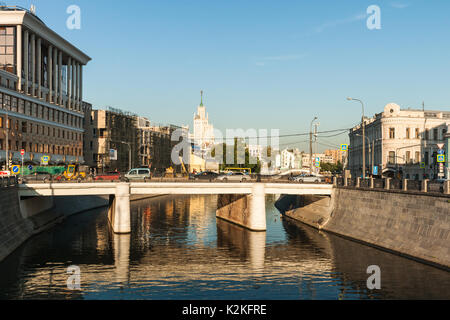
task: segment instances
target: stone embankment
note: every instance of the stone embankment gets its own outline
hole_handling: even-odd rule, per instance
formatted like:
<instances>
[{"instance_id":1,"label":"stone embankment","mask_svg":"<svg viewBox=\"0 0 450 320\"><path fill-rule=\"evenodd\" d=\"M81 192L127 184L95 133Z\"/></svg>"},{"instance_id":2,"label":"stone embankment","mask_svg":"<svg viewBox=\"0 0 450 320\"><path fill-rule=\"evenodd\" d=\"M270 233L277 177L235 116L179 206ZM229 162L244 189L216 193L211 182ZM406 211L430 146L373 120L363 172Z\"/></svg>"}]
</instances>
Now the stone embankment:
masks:
<instances>
[{"instance_id":1,"label":"stone embankment","mask_svg":"<svg viewBox=\"0 0 450 320\"><path fill-rule=\"evenodd\" d=\"M349 188L335 188L331 197L302 196L293 201L283 197L278 201L277 207L289 217L319 229L334 233L373 246L420 261L450 270L450 195L411 193L372 189L361 190Z\"/></svg>"}]
</instances>

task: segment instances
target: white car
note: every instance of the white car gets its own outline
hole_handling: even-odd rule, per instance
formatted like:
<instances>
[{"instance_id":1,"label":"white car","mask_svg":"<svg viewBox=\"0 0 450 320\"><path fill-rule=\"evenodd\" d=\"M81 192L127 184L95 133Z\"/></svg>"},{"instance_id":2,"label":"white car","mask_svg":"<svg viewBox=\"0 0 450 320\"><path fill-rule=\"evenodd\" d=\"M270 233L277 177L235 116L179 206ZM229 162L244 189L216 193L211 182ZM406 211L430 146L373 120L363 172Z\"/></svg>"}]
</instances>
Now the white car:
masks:
<instances>
[{"instance_id":1,"label":"white car","mask_svg":"<svg viewBox=\"0 0 450 320\"><path fill-rule=\"evenodd\" d=\"M246 174L238 172L239 173L230 172L228 173L222 174L218 176L216 180L219 181L235 181L244 182L249 181L251 180L250 176L249 176Z\"/></svg>"},{"instance_id":2,"label":"white car","mask_svg":"<svg viewBox=\"0 0 450 320\"><path fill-rule=\"evenodd\" d=\"M293 181L303 183L319 183L324 181L324 177L320 175L311 175L307 174L309 175L300 175L293 178Z\"/></svg>"}]
</instances>

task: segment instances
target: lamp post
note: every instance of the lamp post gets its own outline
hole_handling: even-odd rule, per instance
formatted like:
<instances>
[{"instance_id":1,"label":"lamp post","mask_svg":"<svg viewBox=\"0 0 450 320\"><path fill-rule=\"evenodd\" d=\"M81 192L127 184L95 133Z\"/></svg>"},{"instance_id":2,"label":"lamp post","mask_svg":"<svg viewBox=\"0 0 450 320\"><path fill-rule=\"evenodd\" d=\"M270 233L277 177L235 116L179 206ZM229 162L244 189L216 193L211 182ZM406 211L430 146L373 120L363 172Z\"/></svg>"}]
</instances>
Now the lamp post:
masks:
<instances>
[{"instance_id":1,"label":"lamp post","mask_svg":"<svg viewBox=\"0 0 450 320\"><path fill-rule=\"evenodd\" d=\"M312 130L313 122L319 118L315 117L314 118L311 122L310 129L310 176L312 173Z\"/></svg>"},{"instance_id":2,"label":"lamp post","mask_svg":"<svg viewBox=\"0 0 450 320\"><path fill-rule=\"evenodd\" d=\"M127 142L119 141L117 142L128 145L129 153L129 171L130 171L132 167L131 158L132 160L131 149L131 143Z\"/></svg>"},{"instance_id":3,"label":"lamp post","mask_svg":"<svg viewBox=\"0 0 450 320\"><path fill-rule=\"evenodd\" d=\"M5 166L7 171L9 171L9 138L8 117L8 113L6 109L6 105L7 104L3 103L3 109L5 112L6 117L5 118L5 135L6 139L5 150Z\"/></svg>"},{"instance_id":4,"label":"lamp post","mask_svg":"<svg viewBox=\"0 0 450 320\"><path fill-rule=\"evenodd\" d=\"M369 165L371 168L370 172L372 172L373 168L373 150L372 150L370 141L369 137L365 136L365 138L363 135L359 134L355 134L356 136L360 136L366 139L367 139L368 144L369 148Z\"/></svg>"},{"instance_id":5,"label":"lamp post","mask_svg":"<svg viewBox=\"0 0 450 320\"><path fill-rule=\"evenodd\" d=\"M365 179L366 166L365 161L365 131L364 112L364 105L362 101L361 100L349 97L348 96L347 100L352 101L358 101L361 103L362 107L362 122L361 120L362 126L362 134L363 138L362 153L363 170L362 175L363 179Z\"/></svg>"}]
</instances>

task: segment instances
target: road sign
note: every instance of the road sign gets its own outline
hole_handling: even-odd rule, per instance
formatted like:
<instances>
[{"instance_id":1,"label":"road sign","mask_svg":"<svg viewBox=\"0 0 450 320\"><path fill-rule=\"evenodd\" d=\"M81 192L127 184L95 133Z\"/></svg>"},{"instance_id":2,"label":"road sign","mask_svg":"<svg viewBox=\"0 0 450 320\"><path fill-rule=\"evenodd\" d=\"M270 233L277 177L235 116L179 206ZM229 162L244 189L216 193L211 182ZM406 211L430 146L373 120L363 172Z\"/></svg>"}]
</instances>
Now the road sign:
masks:
<instances>
[{"instance_id":1,"label":"road sign","mask_svg":"<svg viewBox=\"0 0 450 320\"><path fill-rule=\"evenodd\" d=\"M378 175L378 166L373 166L373 170L372 174L374 175Z\"/></svg>"},{"instance_id":2,"label":"road sign","mask_svg":"<svg viewBox=\"0 0 450 320\"><path fill-rule=\"evenodd\" d=\"M348 144L341 144L341 151L347 151L348 149Z\"/></svg>"},{"instance_id":3,"label":"road sign","mask_svg":"<svg viewBox=\"0 0 450 320\"><path fill-rule=\"evenodd\" d=\"M114 161L117 160L117 150L113 149L110 149L109 152L110 160Z\"/></svg>"},{"instance_id":4,"label":"road sign","mask_svg":"<svg viewBox=\"0 0 450 320\"><path fill-rule=\"evenodd\" d=\"M445 155L437 155L437 161L438 163L442 163L445 162Z\"/></svg>"},{"instance_id":5,"label":"road sign","mask_svg":"<svg viewBox=\"0 0 450 320\"><path fill-rule=\"evenodd\" d=\"M442 148L446 145L443 143L438 143L437 146L439 149L444 149Z\"/></svg>"},{"instance_id":6,"label":"road sign","mask_svg":"<svg viewBox=\"0 0 450 320\"><path fill-rule=\"evenodd\" d=\"M440 149L436 152L441 155L445 154L445 150L444 149Z\"/></svg>"},{"instance_id":7,"label":"road sign","mask_svg":"<svg viewBox=\"0 0 450 320\"><path fill-rule=\"evenodd\" d=\"M318 157L316 158L315 159L315 166L316 168L320 168L320 158Z\"/></svg>"},{"instance_id":8,"label":"road sign","mask_svg":"<svg viewBox=\"0 0 450 320\"><path fill-rule=\"evenodd\" d=\"M33 170L33 166L32 165L28 165L28 170L32 171Z\"/></svg>"},{"instance_id":9,"label":"road sign","mask_svg":"<svg viewBox=\"0 0 450 320\"><path fill-rule=\"evenodd\" d=\"M49 161L49 156L44 156L46 155L42 156L41 161L41 162L43 165L47 165Z\"/></svg>"},{"instance_id":10,"label":"road sign","mask_svg":"<svg viewBox=\"0 0 450 320\"><path fill-rule=\"evenodd\" d=\"M10 171L0 171L0 176L10 176Z\"/></svg>"},{"instance_id":11,"label":"road sign","mask_svg":"<svg viewBox=\"0 0 450 320\"><path fill-rule=\"evenodd\" d=\"M424 169L425 167L425 162L421 162L420 164L420 168Z\"/></svg>"},{"instance_id":12,"label":"road sign","mask_svg":"<svg viewBox=\"0 0 450 320\"><path fill-rule=\"evenodd\" d=\"M21 156L24 156L25 152L24 148L23 150L22 148L20 152Z\"/></svg>"},{"instance_id":13,"label":"road sign","mask_svg":"<svg viewBox=\"0 0 450 320\"><path fill-rule=\"evenodd\" d=\"M14 175L18 175L20 172L20 166L18 165L13 165L11 168L11 173Z\"/></svg>"}]
</instances>

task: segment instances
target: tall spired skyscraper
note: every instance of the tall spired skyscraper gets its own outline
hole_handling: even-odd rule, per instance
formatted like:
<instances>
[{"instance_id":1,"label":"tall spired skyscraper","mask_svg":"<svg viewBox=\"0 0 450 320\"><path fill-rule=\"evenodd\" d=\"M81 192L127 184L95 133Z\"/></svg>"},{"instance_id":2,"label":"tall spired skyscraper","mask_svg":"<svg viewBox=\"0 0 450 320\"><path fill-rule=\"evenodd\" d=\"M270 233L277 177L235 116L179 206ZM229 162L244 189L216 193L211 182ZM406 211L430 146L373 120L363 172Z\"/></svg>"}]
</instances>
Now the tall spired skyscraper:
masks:
<instances>
[{"instance_id":1,"label":"tall spired skyscraper","mask_svg":"<svg viewBox=\"0 0 450 320\"><path fill-rule=\"evenodd\" d=\"M206 108L203 104L203 91L201 91L201 102L197 109L197 113L194 116L194 127L193 140L194 144L204 150L208 149L209 147L213 146L214 142L214 129L212 124L209 124L208 115L206 112Z\"/></svg>"}]
</instances>

